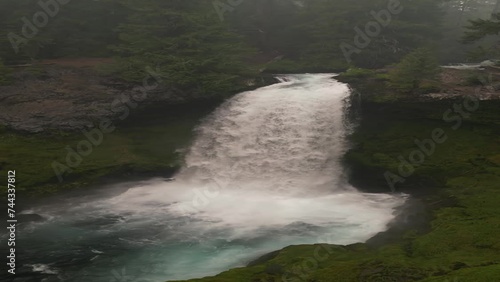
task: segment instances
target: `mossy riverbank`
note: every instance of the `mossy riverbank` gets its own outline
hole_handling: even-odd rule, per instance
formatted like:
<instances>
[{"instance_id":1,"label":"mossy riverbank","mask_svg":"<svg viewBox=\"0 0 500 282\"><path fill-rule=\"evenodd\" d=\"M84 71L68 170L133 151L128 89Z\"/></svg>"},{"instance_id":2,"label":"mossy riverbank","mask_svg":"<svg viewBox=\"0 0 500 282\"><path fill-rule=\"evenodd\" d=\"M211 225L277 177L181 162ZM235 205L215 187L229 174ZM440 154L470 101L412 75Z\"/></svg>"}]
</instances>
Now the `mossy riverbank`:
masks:
<instances>
[{"instance_id":1,"label":"mossy riverbank","mask_svg":"<svg viewBox=\"0 0 500 282\"><path fill-rule=\"evenodd\" d=\"M499 100L484 100L472 102L465 96L448 99L417 99L410 97L387 99L380 99L377 95L388 96L380 82L374 82L371 86L355 85L361 96L354 104L361 118L355 134L351 136L353 147L346 155L344 160L349 170L351 183L362 190L372 192L404 192L410 194L413 200L420 204L406 207L389 230L376 236L365 243L343 246L325 244L290 246L270 254L245 267L233 269L215 276L188 281L316 281L451 281L496 281L500 275L500 199L500 126ZM401 178L392 188L388 182L387 171ZM413 166L400 172L402 162ZM462 105L463 114L458 113L456 105ZM437 139L433 146L423 141ZM432 134L438 129L439 135Z\"/></svg>"},{"instance_id":2,"label":"mossy riverbank","mask_svg":"<svg viewBox=\"0 0 500 282\"><path fill-rule=\"evenodd\" d=\"M21 204L30 198L48 195L57 192L73 188L84 187L97 182L104 177L110 177L122 179L172 175L182 164L183 148L188 148L194 134L193 130L200 121L204 117L220 104L223 100L211 100L201 102L149 108L145 111L133 112L129 118L122 122L114 124L116 129L111 133L104 134L102 143L92 147L91 153L87 156L82 156L81 163L62 174L62 182L59 181L53 166L54 161L67 165L68 147L77 150L78 143L88 138L81 132L48 132L37 134L25 134L4 129L0 131L0 170L6 173L7 170L15 170L17 183L16 190L17 202Z\"/></svg>"},{"instance_id":3,"label":"mossy riverbank","mask_svg":"<svg viewBox=\"0 0 500 282\"><path fill-rule=\"evenodd\" d=\"M191 281L458 281L495 281L500 275L500 210L498 193L500 189L500 101L496 100L469 102L469 110L464 106L465 98L443 99L421 99L390 97L378 80L369 85L353 85L358 90L353 97L353 106L361 118L355 134L351 136L353 146L344 159L353 185L364 191L389 193L393 190L410 194L417 204L405 208L390 230L374 237L366 243L342 246L324 244L291 246L270 254L243 268L233 269L216 276ZM86 137L81 133L53 132L26 135L0 128L0 171L17 170L17 202L22 205L25 199L77 187L82 189L107 177L134 177L171 176L182 164L182 148L187 148L193 136L193 130L200 120L214 109L222 101L212 101L157 108L135 113L122 123L117 123L115 132L104 135L104 141L71 172L64 175L64 181L60 184L52 166L53 161L64 163L67 155L66 146L74 147ZM410 158L415 151L422 151L423 160L405 175L400 175L401 157L411 164ZM433 140L436 128L443 131L435 145L418 146L426 140ZM394 187L387 183L386 171L397 177L404 178L404 182L396 181ZM462 105L464 116L455 110L455 105Z\"/></svg>"},{"instance_id":4,"label":"mossy riverbank","mask_svg":"<svg viewBox=\"0 0 500 282\"><path fill-rule=\"evenodd\" d=\"M146 100L139 102L134 100L133 90L136 85L111 77L100 75L95 64L104 60L67 60L61 59L17 69L15 74L18 79L12 86L1 88L4 115L0 117L0 173L5 176L9 170L16 170L16 201L18 205L35 197L45 196L68 189L83 188L97 183L104 178L113 178L124 180L158 176L171 176L180 168L183 158L183 150L189 147L196 125L230 96L275 83L276 79L271 75L263 74L257 77L241 78L241 82L232 92L222 92L207 96L181 92L173 94L162 86L148 94ZM102 131L102 136L84 133L95 132L89 126L98 128L102 121L108 122L108 127L114 129L109 133ZM7 189L0 189L0 198L5 198ZM77 147L83 142L90 146ZM81 65L83 61L90 65Z\"/></svg>"}]
</instances>

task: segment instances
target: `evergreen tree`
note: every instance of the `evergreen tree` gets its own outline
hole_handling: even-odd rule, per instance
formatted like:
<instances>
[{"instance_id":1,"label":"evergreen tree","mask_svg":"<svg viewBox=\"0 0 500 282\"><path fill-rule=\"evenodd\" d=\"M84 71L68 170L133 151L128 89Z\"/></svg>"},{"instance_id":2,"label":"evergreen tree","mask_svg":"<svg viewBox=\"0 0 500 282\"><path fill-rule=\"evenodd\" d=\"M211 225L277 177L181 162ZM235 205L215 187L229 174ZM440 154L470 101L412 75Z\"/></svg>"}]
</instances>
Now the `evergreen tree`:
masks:
<instances>
[{"instance_id":1,"label":"evergreen tree","mask_svg":"<svg viewBox=\"0 0 500 282\"><path fill-rule=\"evenodd\" d=\"M494 35L500 35L500 13L495 13L497 14L493 14L491 20L478 19L474 20L470 20L469 24L467 27L468 31L465 34L463 41L467 43L477 41L482 39L487 36Z\"/></svg>"},{"instance_id":2,"label":"evergreen tree","mask_svg":"<svg viewBox=\"0 0 500 282\"><path fill-rule=\"evenodd\" d=\"M470 20L465 33L461 41L468 44L478 42L483 42L485 38L491 38L492 41L487 42L469 53L470 56L479 59L496 59L500 58L500 43L498 39L498 35L500 35L500 13L492 14L491 19L487 20L483 19Z\"/></svg>"},{"instance_id":3,"label":"evergreen tree","mask_svg":"<svg viewBox=\"0 0 500 282\"><path fill-rule=\"evenodd\" d=\"M255 71L248 67L244 60L253 52L243 44L241 37L230 31L225 22L221 22L210 3L206 1L190 1L132 0L123 2L131 12L128 22L119 27L121 43L113 49L122 57L120 70L121 76L128 80L141 80L144 76L144 68L148 66L154 68L158 66L161 71L161 75L165 83L182 89L213 93L230 91L236 87L240 86L240 76L253 75Z\"/></svg>"},{"instance_id":4,"label":"evergreen tree","mask_svg":"<svg viewBox=\"0 0 500 282\"><path fill-rule=\"evenodd\" d=\"M383 13L387 16L388 1L380 0L361 0L357 1L341 0L328 1L312 0L306 2L303 14L303 20L304 40L308 43L302 55L305 60L314 61L319 64L329 62L342 66L346 62L345 53L351 53L351 62L354 66L371 68L380 67L397 61L415 47L424 46L439 38L439 28L443 12L435 0L408 1L402 1L398 13L390 13L386 20L377 20L376 14ZM356 38L361 38L362 44L356 44Z\"/></svg>"},{"instance_id":5,"label":"evergreen tree","mask_svg":"<svg viewBox=\"0 0 500 282\"><path fill-rule=\"evenodd\" d=\"M405 56L389 73L389 83L392 88L404 93L412 93L419 89L425 80L435 80L440 71L439 65L431 50L427 48L419 48Z\"/></svg>"}]
</instances>

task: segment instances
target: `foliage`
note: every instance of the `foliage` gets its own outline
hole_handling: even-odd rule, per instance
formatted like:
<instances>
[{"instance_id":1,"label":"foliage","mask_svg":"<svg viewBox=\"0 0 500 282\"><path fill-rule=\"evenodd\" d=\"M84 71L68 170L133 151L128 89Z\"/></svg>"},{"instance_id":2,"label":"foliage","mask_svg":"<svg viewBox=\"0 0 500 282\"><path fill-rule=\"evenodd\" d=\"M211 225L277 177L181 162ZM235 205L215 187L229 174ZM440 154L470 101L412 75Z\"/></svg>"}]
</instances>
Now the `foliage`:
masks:
<instances>
[{"instance_id":1,"label":"foliage","mask_svg":"<svg viewBox=\"0 0 500 282\"><path fill-rule=\"evenodd\" d=\"M483 74L479 72L475 71L469 71L465 77L465 85L470 86L479 86L484 84L485 78Z\"/></svg>"},{"instance_id":2,"label":"foliage","mask_svg":"<svg viewBox=\"0 0 500 282\"><path fill-rule=\"evenodd\" d=\"M297 64L285 65L279 62L269 68L283 70L287 66L292 69L311 71L335 71L348 68L348 63L340 47L342 43L354 44L356 26L364 30L366 24L375 21L371 12L387 10L387 0L361 0L357 1L339 0L322 1L266 0L243 1L224 14L224 21L220 20L211 1L197 0L190 1L132 0L102 0L98 1L76 1L60 6L60 10L40 32L21 46L20 52L15 54L7 37L0 38L0 57L11 63L49 58L72 57L121 57L124 61L118 67L123 77L129 80L139 80L139 72L136 68L152 62L166 65L165 76L182 85L194 84L195 88L208 87L207 91L217 91L237 82L236 76L252 75L260 66L248 70L248 65L258 65L263 57L270 59L280 56ZM355 67L374 68L397 62L410 50L436 40L443 31L440 27L443 10L437 1L427 0L416 1L402 0L403 11L397 15L392 15L389 24L381 28L381 33L370 39L370 43L351 56ZM24 17L30 19L40 8L35 0L0 1L0 29L4 33L14 32L20 36L23 23L20 19ZM251 46L260 53L255 57L250 51ZM205 82L194 82L192 77L201 77Z\"/></svg>"},{"instance_id":3,"label":"foliage","mask_svg":"<svg viewBox=\"0 0 500 282\"><path fill-rule=\"evenodd\" d=\"M496 13L498 14L494 14L490 20L478 19L474 20L470 20L469 24L467 27L468 30L463 37L463 41L467 43L474 42L479 40L487 36L492 35L500 35L500 13Z\"/></svg>"},{"instance_id":4,"label":"foliage","mask_svg":"<svg viewBox=\"0 0 500 282\"><path fill-rule=\"evenodd\" d=\"M420 85L418 91L421 94L435 93L439 93L441 90L441 83L437 80L424 80Z\"/></svg>"},{"instance_id":5,"label":"foliage","mask_svg":"<svg viewBox=\"0 0 500 282\"><path fill-rule=\"evenodd\" d=\"M52 16L47 16L47 23L39 27L34 24L33 19L36 14L45 13L39 4L40 1L32 0L9 0L0 2L0 29L5 36L0 37L0 57L9 63L19 63L34 60L50 58L71 57L95 57L112 55L106 46L118 40L115 30L119 23L123 21L127 11L119 6L115 0L87 1L72 1L65 4L59 4L56 10L52 5L49 9L56 11ZM7 34L14 34L23 40L18 44L12 44ZM19 51L15 51L13 45L18 45ZM24 35L23 30L29 33L29 37ZM32 26L28 28L26 21Z\"/></svg>"},{"instance_id":6,"label":"foliage","mask_svg":"<svg viewBox=\"0 0 500 282\"><path fill-rule=\"evenodd\" d=\"M293 60L287 59L284 59L280 60L274 61L266 65L265 71L271 73L299 73L304 72L307 66L302 62L300 62Z\"/></svg>"},{"instance_id":7,"label":"foliage","mask_svg":"<svg viewBox=\"0 0 500 282\"><path fill-rule=\"evenodd\" d=\"M350 68L346 70L346 71L339 74L336 78L338 80L344 83L356 83L360 81L366 82L375 79L384 79L380 77L381 74L369 69L358 68L354 67L350 67Z\"/></svg>"},{"instance_id":8,"label":"foliage","mask_svg":"<svg viewBox=\"0 0 500 282\"><path fill-rule=\"evenodd\" d=\"M6 35L0 38L0 57L8 64L48 58L73 57L95 57L128 56L117 49L108 47L144 43L137 36L153 39L143 51L164 52L159 43L172 35L173 29L179 32L168 43L175 44L175 37L180 40L180 32L192 32L193 28L200 27L198 34L185 35L198 40L216 35L218 30L222 32L214 41L205 41L204 45L214 51L221 46L222 40L227 45L232 45L236 39L239 48L252 46L264 56L272 58L279 56L296 62L305 69L328 70L344 69L348 65L340 46L343 42L354 45L354 38L357 34L355 28L365 29L366 24L376 20L371 13L387 9L387 0L333 0L325 1L265 0L241 1L231 9L224 11L224 21L220 20L211 1L194 0L185 2L152 0L143 1L133 0L103 0L99 1L76 1L60 6L59 12L32 38L22 45L19 52L15 53ZM381 28L380 33L370 39L370 43L352 55L352 63L357 67L372 68L381 67L398 61L412 49L432 43L442 46L439 59L448 63L465 61L464 54L477 46L464 46L457 42L464 30L463 26L468 20L472 20L467 38L479 38L486 34L495 34L497 26L495 17L489 19L491 12L499 9L498 1L484 0L473 0L467 1L451 0L441 1L423 0L417 1L401 0L403 11L396 15L392 15L389 24ZM4 35L12 32L22 36L23 16L29 20L41 9L35 0L7 0L0 2L0 29ZM140 54L137 47L136 54L147 61L156 60L149 54ZM232 82L232 78L217 73L217 80ZM124 69L124 77L129 79L138 75ZM487 46L494 42L486 38ZM201 47L192 44L191 49ZM132 61L133 66L140 63Z\"/></svg>"},{"instance_id":9,"label":"foliage","mask_svg":"<svg viewBox=\"0 0 500 282\"><path fill-rule=\"evenodd\" d=\"M374 75L374 73L373 71L368 69L357 68L353 67L355 68L350 68L342 75L349 77L367 77L373 75Z\"/></svg>"},{"instance_id":10,"label":"foliage","mask_svg":"<svg viewBox=\"0 0 500 282\"><path fill-rule=\"evenodd\" d=\"M500 49L493 45L494 46L489 46L488 44L480 43L482 44L478 44L475 48L473 48L465 54L469 59L474 61L477 62L481 62L486 60L490 60L496 58L500 58Z\"/></svg>"},{"instance_id":11,"label":"foliage","mask_svg":"<svg viewBox=\"0 0 500 282\"><path fill-rule=\"evenodd\" d=\"M462 38L462 42L469 44L479 42L487 42L486 46L480 45L475 49L474 49L469 52L469 56L473 58L478 58L482 60L487 59L500 58L500 49L498 46L499 42L500 28L500 13L496 13L491 16L491 19L486 20L479 18L481 19L470 20L465 32Z\"/></svg>"},{"instance_id":12,"label":"foliage","mask_svg":"<svg viewBox=\"0 0 500 282\"><path fill-rule=\"evenodd\" d=\"M387 0L360 0L356 1L340 0L325 1L321 0L302 1L264 0L244 1L234 12L228 16L229 20L239 33L244 35L250 43L266 54L270 54L298 62L304 71L314 70L319 71L335 71L348 68L350 63L345 57L341 44L350 44L357 50L352 56L352 63L355 67L374 68L396 62L406 53L410 50L428 43L438 38L440 31L440 20L443 14L436 1L425 0L421 1L400 1L404 11L397 15L391 15L388 23L381 27L380 33L370 38L367 46L357 47L354 41L357 34L355 28L360 28L364 32L366 24L376 22L371 12L387 10ZM295 69L296 65L289 65Z\"/></svg>"},{"instance_id":13,"label":"foliage","mask_svg":"<svg viewBox=\"0 0 500 282\"><path fill-rule=\"evenodd\" d=\"M241 86L240 78L246 76L252 76L256 74L256 69L248 68L244 60L252 54L252 50L244 46L240 37L229 30L227 26L219 20L215 12L206 14L207 6L206 1L191 1L187 2L167 1L124 1L126 6L131 10L127 22L119 27L121 42L112 49L120 55L118 74L123 78L130 81L142 81L146 68L159 69L159 75L165 84L184 90L205 94L210 93L225 93L233 91Z\"/></svg>"},{"instance_id":14,"label":"foliage","mask_svg":"<svg viewBox=\"0 0 500 282\"><path fill-rule=\"evenodd\" d=\"M201 118L211 112L216 104L206 102L201 105L178 105L171 108L158 110L151 110L146 113L135 115L133 121L127 124L121 124L118 130L105 136L103 143L93 148L93 152L82 160L82 164L69 173L65 174L63 183L59 183L51 165L54 160L64 164L68 152L64 149L67 145L73 148L82 140L86 137L80 133L66 132L53 132L44 134L28 135L6 130L0 123L0 169L15 168L18 172L19 189L25 197L29 197L52 193L69 188L83 187L104 176L146 173L164 175L173 172L180 167L183 158L175 151L190 143L193 134L193 130ZM0 189L0 198L5 197L6 189Z\"/></svg>"},{"instance_id":15,"label":"foliage","mask_svg":"<svg viewBox=\"0 0 500 282\"><path fill-rule=\"evenodd\" d=\"M492 56L474 57L469 56L468 53L475 52L474 50L481 45L491 46L495 44L495 38L486 38L479 43L469 44L458 44L467 30L467 23L471 20L476 20L481 19L486 20L490 19L492 14L500 8L500 2L495 0L445 0L441 5L446 14L443 18L443 32L441 40L439 40L439 45L442 46L439 54L440 62L443 64L471 62L475 62L490 58Z\"/></svg>"},{"instance_id":16,"label":"foliage","mask_svg":"<svg viewBox=\"0 0 500 282\"><path fill-rule=\"evenodd\" d=\"M381 67L396 62L408 51L428 43L439 37L439 22L442 14L435 1L401 1L402 13L395 15L391 14L390 19L385 26L380 25L380 32L373 36L366 35L366 28L369 23L376 23L371 11L376 12L387 10L387 1L379 0L345 1L318 1L310 1L301 13L301 29L303 33L302 38L307 43L302 49L301 57L320 63L342 60L346 62L345 54L341 48L341 44L348 44L357 50L351 56L352 62L356 67L371 68ZM364 37L368 37L368 44L361 46L355 44L355 37L361 37L360 33L364 33ZM363 32L358 32L357 28Z\"/></svg>"},{"instance_id":17,"label":"foliage","mask_svg":"<svg viewBox=\"0 0 500 282\"><path fill-rule=\"evenodd\" d=\"M392 88L404 93L409 93L414 92L420 88L425 80L435 80L440 71L440 67L431 50L426 48L420 48L406 55L389 73L389 83Z\"/></svg>"}]
</instances>

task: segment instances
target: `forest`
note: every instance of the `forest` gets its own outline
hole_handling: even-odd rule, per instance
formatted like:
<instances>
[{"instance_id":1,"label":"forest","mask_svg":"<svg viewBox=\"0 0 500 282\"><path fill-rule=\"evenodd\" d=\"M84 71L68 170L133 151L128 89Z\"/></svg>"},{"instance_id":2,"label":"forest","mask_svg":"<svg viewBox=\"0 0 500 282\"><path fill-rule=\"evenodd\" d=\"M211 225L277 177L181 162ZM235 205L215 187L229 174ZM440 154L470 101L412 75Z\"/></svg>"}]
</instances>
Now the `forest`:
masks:
<instances>
[{"instance_id":1,"label":"forest","mask_svg":"<svg viewBox=\"0 0 500 282\"><path fill-rule=\"evenodd\" d=\"M0 232L0 245L6 246L7 270L0 273L0 281L139 282L175 281L252 282L407 282L500 282L500 184L500 0L0 0L0 198L6 210L7 231Z\"/></svg>"},{"instance_id":2,"label":"forest","mask_svg":"<svg viewBox=\"0 0 500 282\"><path fill-rule=\"evenodd\" d=\"M197 87L206 91L228 91L238 78L252 76L263 70L271 72L318 71L342 70L350 67L379 68L399 62L405 55L418 48L430 48L440 64L475 62L498 57L498 40L494 36L498 33L500 22L494 14L500 10L498 1L486 0L454 1L450 0L389 1L389 5L396 5L395 14L387 12L388 1L313 0L309 1L287 0L223 1L194 0L190 1L118 0L86 1L49 1L19 0L0 2L0 29L4 35L0 40L0 57L5 65L23 64L57 58L115 58L115 65L104 70L130 81L140 80L143 67L151 65L162 66L162 77L173 86L183 88Z\"/></svg>"}]
</instances>

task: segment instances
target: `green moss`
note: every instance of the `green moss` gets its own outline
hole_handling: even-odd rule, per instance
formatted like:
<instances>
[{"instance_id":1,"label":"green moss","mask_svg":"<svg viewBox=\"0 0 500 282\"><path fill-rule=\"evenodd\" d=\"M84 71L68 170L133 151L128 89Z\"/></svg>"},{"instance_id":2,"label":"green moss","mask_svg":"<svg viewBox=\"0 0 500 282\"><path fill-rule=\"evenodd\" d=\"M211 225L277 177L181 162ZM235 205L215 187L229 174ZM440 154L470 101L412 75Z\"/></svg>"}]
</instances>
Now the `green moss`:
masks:
<instances>
[{"instance_id":1,"label":"green moss","mask_svg":"<svg viewBox=\"0 0 500 282\"><path fill-rule=\"evenodd\" d=\"M373 76L375 74L373 70L359 68L353 67L351 68L349 68L346 72L342 73L343 78L344 77L359 78L364 78Z\"/></svg>"},{"instance_id":2,"label":"green moss","mask_svg":"<svg viewBox=\"0 0 500 282\"><path fill-rule=\"evenodd\" d=\"M437 81L436 81L424 80L426 81L422 81L419 87L418 92L418 93L422 94L435 93L439 93L441 90L441 83Z\"/></svg>"},{"instance_id":3,"label":"green moss","mask_svg":"<svg viewBox=\"0 0 500 282\"><path fill-rule=\"evenodd\" d=\"M423 280L420 282L460 282L465 281L484 282L497 281L500 276L500 265L491 265L489 266L484 266L471 268L467 268L456 271L451 272L448 274Z\"/></svg>"},{"instance_id":4,"label":"green moss","mask_svg":"<svg viewBox=\"0 0 500 282\"><path fill-rule=\"evenodd\" d=\"M66 158L68 153L67 146L76 150L78 143L86 139L82 133L57 133L30 135L17 133L9 131L0 131L0 170L4 173L8 170L16 170L17 176L17 191L25 198L32 196L49 194L65 189L85 186L104 176L111 175L119 176L149 174L167 175L172 173L181 166L182 156L178 150L188 146L193 135L193 130L200 118L207 114L212 108L208 103L200 108L194 107L190 110L180 106L176 109L155 111L134 116L129 123L116 124L116 131L105 135L102 144L93 147L92 153L83 157L81 164L63 175L63 182L59 182L52 165L54 161L67 165ZM4 197L6 190L2 189L1 192Z\"/></svg>"}]
</instances>

